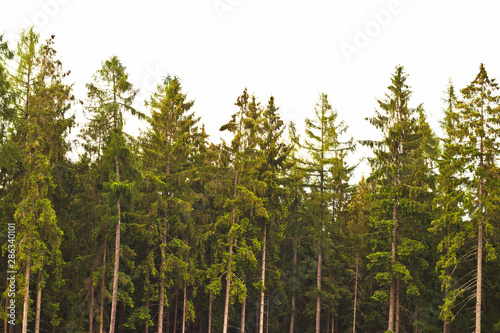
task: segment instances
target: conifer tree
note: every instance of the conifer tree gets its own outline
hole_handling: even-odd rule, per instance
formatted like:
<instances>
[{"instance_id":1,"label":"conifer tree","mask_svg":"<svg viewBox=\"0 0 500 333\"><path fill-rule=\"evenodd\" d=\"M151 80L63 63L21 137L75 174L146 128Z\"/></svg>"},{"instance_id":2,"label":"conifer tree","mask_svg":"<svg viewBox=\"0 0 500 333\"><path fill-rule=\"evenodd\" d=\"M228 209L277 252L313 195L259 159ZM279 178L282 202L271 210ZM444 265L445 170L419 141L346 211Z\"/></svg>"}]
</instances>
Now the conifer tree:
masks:
<instances>
[{"instance_id":1,"label":"conifer tree","mask_svg":"<svg viewBox=\"0 0 500 333\"><path fill-rule=\"evenodd\" d=\"M55 59L55 51L52 47L54 35L40 48L40 52L36 54L38 36L31 29L21 36L21 42L18 48L19 68L16 83L20 89L25 85L25 98L17 105L24 105L16 118L16 135L23 140L17 141L23 172L21 180L21 199L16 207L15 218L19 225L20 241L18 245L21 260L25 261L25 283L22 333L28 330L31 273L37 273L36 283L37 293L34 331L39 333L42 302L42 292L51 271L56 272L60 269L63 263L60 249L62 234L54 208L54 193L56 185L54 169L64 161L67 149L65 137L73 124L73 119L66 116L72 99L71 86L62 83L67 73L63 73L61 62ZM34 84L30 84L30 76L34 77Z\"/></svg>"},{"instance_id":2,"label":"conifer tree","mask_svg":"<svg viewBox=\"0 0 500 333\"><path fill-rule=\"evenodd\" d=\"M465 162L465 168L471 173L471 181L469 187L470 203L467 207L467 212L470 217L467 229L477 240L476 257L477 263L475 281L475 297L476 301L475 312L475 332L480 333L481 329L483 270L483 263L485 259L492 260L496 259L496 253L492 245L488 240L490 235L498 230L493 222L493 216L497 207L496 188L498 177L498 157L500 153L500 98L497 93L498 85L494 79L490 79L483 64L481 64L477 75L470 85L460 91L464 98L457 103L457 109L460 114L460 121L458 125L458 133L460 152L460 156Z\"/></svg>"},{"instance_id":3,"label":"conifer tree","mask_svg":"<svg viewBox=\"0 0 500 333\"><path fill-rule=\"evenodd\" d=\"M446 90L445 100L446 106L444 119L440 124L446 136L442 139L442 146L440 156L437 163L439 171L437 178L437 184L438 194L436 198L437 210L437 219L433 221L431 231L438 234L440 241L437 249L442 254L435 268L440 274L441 285L444 292L444 303L441 309L440 317L443 321L443 333L450 333L450 324L454 318L452 310L455 305L457 297L461 295L460 288L456 287L452 289L453 281L452 273L460 263L462 244L466 236L462 227L464 215L466 177L464 173L464 162L459 153L459 139L457 135L457 129L459 125L459 115L456 109L457 100L454 85L450 82Z\"/></svg>"},{"instance_id":4,"label":"conifer tree","mask_svg":"<svg viewBox=\"0 0 500 333\"><path fill-rule=\"evenodd\" d=\"M221 131L228 131L234 134L230 147L223 143L226 161L231 161L228 169L232 184L231 192L227 194L224 206L230 208L230 212L226 212L218 218L217 224L226 231L227 237L223 243L228 247L228 251L223 260L226 279L226 286L224 304L223 333L227 333L228 327L230 298L237 295L242 304L242 311L240 327L243 331L245 326L246 302L247 288L244 275L237 278L236 269L238 262L249 268L256 264L254 244L249 244L246 239L255 233L255 227L252 220L256 218L269 218L262 199L262 194L265 189L266 184L256 178L256 172L261 162L256 148L260 125L262 121L258 104L254 96L249 96L246 90L239 96L235 105L239 107L239 111L232 115L231 121L220 128Z\"/></svg>"},{"instance_id":5,"label":"conifer tree","mask_svg":"<svg viewBox=\"0 0 500 333\"><path fill-rule=\"evenodd\" d=\"M372 148L375 156L369 159L373 171L369 179L374 182L373 206L371 219L376 232L377 241L369 257L371 262L370 266L377 271L375 278L381 287L389 286L389 295L384 291L377 291L373 297L378 300L388 300L389 304L387 332L400 332L401 287L406 287L406 294L412 297L417 297L419 292L414 275L418 269L409 267L412 263L411 256L419 258L418 254L422 249L422 240L417 237L421 230L426 230L425 219L415 218L418 214L423 213L431 201L432 183L428 160L432 144L430 140L431 135L424 117L422 106L410 108L409 103L411 92L406 82L407 76L402 66L397 66L391 80L388 93L385 100L377 100L382 113L377 110L375 116L368 119L372 125L381 130L383 140L362 142Z\"/></svg>"},{"instance_id":6,"label":"conifer tree","mask_svg":"<svg viewBox=\"0 0 500 333\"><path fill-rule=\"evenodd\" d=\"M183 267L188 267L187 257L190 253L178 254L172 249L167 249L167 237L174 239L177 244L183 243L184 251L188 248L187 239L189 231L189 222L193 204L195 200L193 191L189 187L189 179L193 180L196 176L195 168L199 162L196 157L204 148L204 141L207 137L197 126L198 120L190 110L193 104L182 91L180 82L178 78L167 77L147 104L151 109L152 115L148 120L150 127L143 138L142 151L143 163L146 181L150 184L148 188L153 195L149 204L151 208L149 215L155 223L162 222L154 228L159 230L161 257L160 269L158 332L163 332L165 296L165 290L172 278L166 275L173 270L165 266L174 259L184 263ZM175 220L181 217L187 218L180 234L175 229ZM189 279L184 271L182 280L184 295L186 290L186 283L193 283L193 279ZM167 253L176 253L175 257ZM184 314L187 306L183 306ZM195 258L191 254L191 260Z\"/></svg>"},{"instance_id":7,"label":"conifer tree","mask_svg":"<svg viewBox=\"0 0 500 333\"><path fill-rule=\"evenodd\" d=\"M114 258L112 302L110 320L110 333L114 333L116 325L116 310L118 293L121 231L122 211L121 201L123 196L130 192L133 186L132 182L124 179L121 175L123 171L121 165L131 162L127 158L129 150L123 130L124 120L123 111L129 112L133 115L143 119L143 114L132 107L133 101L138 91L134 89L132 85L128 80L128 75L125 68L116 55L103 62L102 66L94 76L94 82L87 84L89 103L87 107L92 115L90 126L94 126L103 131L104 145L103 158L109 171L109 181L108 185L116 206L115 216L116 222L116 228Z\"/></svg>"},{"instance_id":8,"label":"conifer tree","mask_svg":"<svg viewBox=\"0 0 500 333\"><path fill-rule=\"evenodd\" d=\"M325 248L329 247L329 235L323 231L331 229L331 212L329 205L333 199L334 192L340 189L336 185L334 189L332 182L334 176L347 173L347 167L343 162L343 158L347 152L354 149L353 140L341 141L347 129L343 121L337 122L337 113L332 107L326 94L322 93L315 107L315 117L312 119L306 118L306 139L301 146L309 155L306 159L300 161L301 167L307 175L309 182L306 186L310 189L310 215L313 220L314 228L313 233L317 246L316 250L317 258L316 291L316 318L315 325L317 333L321 332L321 313L322 277L323 253Z\"/></svg>"}]
</instances>

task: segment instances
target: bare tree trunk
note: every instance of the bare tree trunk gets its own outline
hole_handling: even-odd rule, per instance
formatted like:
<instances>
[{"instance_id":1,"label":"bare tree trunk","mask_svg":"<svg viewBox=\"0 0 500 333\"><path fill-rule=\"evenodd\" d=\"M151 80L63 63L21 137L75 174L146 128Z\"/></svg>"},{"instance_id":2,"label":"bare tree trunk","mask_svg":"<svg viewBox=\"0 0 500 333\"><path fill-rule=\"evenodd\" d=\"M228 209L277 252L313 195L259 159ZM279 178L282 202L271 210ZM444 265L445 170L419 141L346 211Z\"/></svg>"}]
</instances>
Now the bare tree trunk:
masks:
<instances>
[{"instance_id":1,"label":"bare tree trunk","mask_svg":"<svg viewBox=\"0 0 500 333\"><path fill-rule=\"evenodd\" d=\"M121 214L120 195L118 194L116 205L118 218L116 229L115 246L115 261L114 265L113 286L112 304L111 308L110 329L109 333L114 333L115 331L116 312L117 300L118 287L119 267L120 254L121 226ZM115 163L117 179L117 182L120 182L120 174L118 156L115 156Z\"/></svg>"},{"instance_id":2,"label":"bare tree trunk","mask_svg":"<svg viewBox=\"0 0 500 333\"><path fill-rule=\"evenodd\" d=\"M29 294L30 272L30 254L28 249L28 251L26 260L25 281L25 291L23 309L22 331L22 333L27 333L28 320L29 298Z\"/></svg>"},{"instance_id":3,"label":"bare tree trunk","mask_svg":"<svg viewBox=\"0 0 500 333\"><path fill-rule=\"evenodd\" d=\"M243 297L241 312L241 322L240 329L241 333L245 333L245 329L246 311L246 303L247 299L246 294L244 298ZM244 282L246 287L246 276Z\"/></svg>"},{"instance_id":4,"label":"bare tree trunk","mask_svg":"<svg viewBox=\"0 0 500 333\"><path fill-rule=\"evenodd\" d=\"M395 307L396 279L394 273L391 268L391 279L389 299L389 308L388 331L394 331L394 323ZM396 197L393 207L393 240L391 248L392 252L392 264L394 265L396 261L396 253L397 231L397 199ZM397 180L394 181L394 186L398 185L397 184Z\"/></svg>"},{"instance_id":5,"label":"bare tree trunk","mask_svg":"<svg viewBox=\"0 0 500 333\"><path fill-rule=\"evenodd\" d=\"M234 238L231 235L230 240L228 266L226 278L226 285L225 304L224 308L223 329L223 333L227 333L228 327L229 302L230 295L231 275L232 273L233 247ZM237 193L238 171L236 167L235 172L233 187L233 199L236 199ZM236 218L236 208L233 203L232 214L232 225L234 225ZM241 129L241 123L240 126Z\"/></svg>"},{"instance_id":6,"label":"bare tree trunk","mask_svg":"<svg viewBox=\"0 0 500 333\"><path fill-rule=\"evenodd\" d=\"M35 333L39 333L40 331L40 320L41 310L42 290L42 272L40 269L38 273L37 284L37 299L36 303L35 328Z\"/></svg>"},{"instance_id":7,"label":"bare tree trunk","mask_svg":"<svg viewBox=\"0 0 500 333\"><path fill-rule=\"evenodd\" d=\"M182 327L182 333L185 333L186 325L186 318L187 300L187 289L186 284L184 281L183 292L183 317L182 322L183 320Z\"/></svg>"},{"instance_id":8,"label":"bare tree trunk","mask_svg":"<svg viewBox=\"0 0 500 333\"><path fill-rule=\"evenodd\" d=\"M232 236L230 240L229 255L229 265L226 277L226 286L225 301L224 310L223 329L223 333L227 333L228 328L228 324L229 302L230 295L231 275L231 270L233 250L233 238Z\"/></svg>"},{"instance_id":9,"label":"bare tree trunk","mask_svg":"<svg viewBox=\"0 0 500 333\"><path fill-rule=\"evenodd\" d=\"M357 301L357 297L358 283L358 279L359 257L359 253L356 253L355 272L355 285L354 296L354 300L353 321L353 325L352 332L355 333L356 333L356 321Z\"/></svg>"},{"instance_id":10,"label":"bare tree trunk","mask_svg":"<svg viewBox=\"0 0 500 333\"><path fill-rule=\"evenodd\" d=\"M260 295L260 302L259 325L259 333L263 333L264 317L264 308L265 296L264 298L265 292L264 293L265 286L265 282L266 260L266 254L267 232L267 220L264 226L263 241L262 258L261 279L262 283Z\"/></svg>"},{"instance_id":11,"label":"bare tree trunk","mask_svg":"<svg viewBox=\"0 0 500 333\"><path fill-rule=\"evenodd\" d=\"M104 241L103 260L103 273L101 287L100 308L100 333L103 333L104 315L104 304L105 286L105 282L106 262L106 250L107 246L106 241L106 237L105 237Z\"/></svg>"},{"instance_id":12,"label":"bare tree trunk","mask_svg":"<svg viewBox=\"0 0 500 333\"><path fill-rule=\"evenodd\" d=\"M479 222L478 235L477 261L477 271L476 296L475 319L475 333L481 333L481 317L482 295L482 269L483 247L483 230L484 226L482 213L482 179L480 183L479 196L479 208L481 211L481 221Z\"/></svg>"}]
</instances>

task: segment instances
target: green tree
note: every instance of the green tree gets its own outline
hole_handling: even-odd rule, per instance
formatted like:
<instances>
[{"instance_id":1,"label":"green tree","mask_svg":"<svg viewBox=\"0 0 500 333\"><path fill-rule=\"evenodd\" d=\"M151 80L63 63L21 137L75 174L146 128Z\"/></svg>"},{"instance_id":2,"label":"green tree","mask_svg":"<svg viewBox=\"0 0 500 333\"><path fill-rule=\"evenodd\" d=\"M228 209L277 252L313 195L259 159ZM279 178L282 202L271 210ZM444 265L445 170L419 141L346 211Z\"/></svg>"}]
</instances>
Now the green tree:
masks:
<instances>
[{"instance_id":1,"label":"green tree","mask_svg":"<svg viewBox=\"0 0 500 333\"><path fill-rule=\"evenodd\" d=\"M16 83L20 86L26 84L26 96L24 107L16 119L16 131L21 140L17 141L17 146L21 156L23 174L20 180L21 188L21 200L16 206L15 218L18 224L20 240L18 245L20 261L26 261L25 272L24 302L22 332L28 332L29 300L31 273L37 273L37 291L35 321L35 333L40 331L42 292L51 271L56 275L63 263L60 248L63 233L58 223L53 201L56 185L54 170L64 161L67 149L65 137L73 124L73 119L66 116L72 100L71 86L64 84L63 79L68 74L63 72L61 62L55 59L55 51L52 47L54 35L41 47L39 54L34 53L38 37L32 30L22 34L18 49L19 67ZM30 84L30 75L34 77L33 84Z\"/></svg>"},{"instance_id":2,"label":"green tree","mask_svg":"<svg viewBox=\"0 0 500 333\"><path fill-rule=\"evenodd\" d=\"M466 176L464 172L464 159L460 158L457 131L460 122L458 113L456 109L457 101L454 85L450 82L446 90L445 101L446 105L445 116L441 124L445 136L442 140L442 146L440 156L437 162L439 172L436 180L438 193L436 197L437 211L437 219L433 221L431 231L437 234L440 239L438 250L442 254L436 266L440 274L441 285L444 292L444 303L442 307L440 317L443 321L443 332L448 333L450 329L449 324L453 321L454 317L452 310L458 296L462 293L459 288L452 288L453 283L452 274L460 263L460 253L466 234L461 226L465 215L465 192Z\"/></svg>"},{"instance_id":3,"label":"green tree","mask_svg":"<svg viewBox=\"0 0 500 333\"><path fill-rule=\"evenodd\" d=\"M415 275L418 271L411 259L423 260L416 265L426 265L420 254L425 248L422 237L427 228L426 221L429 217L416 217L420 214L429 213L432 191L432 176L429 159L433 146L432 134L423 114L422 106L415 108L408 107L411 93L406 83L407 77L402 66L397 66L392 78L386 99L377 101L382 112L376 111L375 116L368 119L372 125L381 130L383 140L362 142L373 149L374 157L369 159L373 171L368 181L374 182L373 205L371 220L375 230L375 235L373 251L369 256L371 269L377 271L375 279L384 288L389 284L389 295L384 291L377 291L373 297L380 301L388 301L389 305L387 331L400 332L400 310L401 306L400 291L402 282L408 296L415 298L419 296L418 280Z\"/></svg>"},{"instance_id":4,"label":"green tree","mask_svg":"<svg viewBox=\"0 0 500 333\"><path fill-rule=\"evenodd\" d=\"M476 78L465 88L461 90L463 97L456 106L460 116L457 135L459 139L460 156L464 161L466 170L470 173L471 177L468 194L470 197L467 213L470 218L467 228L477 240L476 257L477 261L475 283L476 290L475 295L476 302L475 311L475 333L481 332L483 269L483 260L496 260L496 253L489 239L490 235L498 231L493 221L493 217L498 206L498 198L495 190L498 183L498 169L497 162L500 151L500 98L496 92L499 88L494 79L490 79L483 64L481 64Z\"/></svg>"},{"instance_id":5,"label":"green tree","mask_svg":"<svg viewBox=\"0 0 500 333\"><path fill-rule=\"evenodd\" d=\"M189 186L191 180L196 179L197 156L204 148L206 136L197 126L198 120L190 110L195 102L187 100L186 94L182 93L180 81L177 77L167 77L147 104L151 110L151 116L148 120L150 127L143 138L142 155L145 177L148 184L148 191L153 194L150 200L148 216L156 223L155 229L159 230L161 259L160 268L158 332L163 332L165 296L165 287L170 284L173 278L166 275L173 271L173 267L167 267L168 263L183 267L179 273L184 294L184 302L187 302L186 295L187 285L195 283L193 277L189 273L189 259L194 260L188 244L190 217L195 199L194 191ZM183 318L186 318L186 303L183 307ZM167 236L172 239L167 245ZM183 320L183 332L185 328L185 320Z\"/></svg>"},{"instance_id":6,"label":"green tree","mask_svg":"<svg viewBox=\"0 0 500 333\"><path fill-rule=\"evenodd\" d=\"M329 247L330 232L335 213L331 209L330 203L334 202L334 197L343 191L339 184L345 184L346 178L350 170L344 162L345 155L354 149L353 140L341 141L347 129L343 121L337 122L338 113L332 107L326 94L322 93L315 107L315 117L312 119L306 118L305 142L299 146L307 153L306 159L300 161L300 166L304 171L308 180L306 186L310 189L309 214L313 220L313 233L317 246L316 251L317 255L316 294L316 320L315 325L317 333L321 331L321 313L322 277L323 254L324 249Z\"/></svg>"},{"instance_id":7,"label":"green tree","mask_svg":"<svg viewBox=\"0 0 500 333\"><path fill-rule=\"evenodd\" d=\"M130 168L130 149L126 141L126 137L123 131L124 120L123 111L129 112L133 115L143 119L143 114L132 107L133 101L138 91L134 89L132 85L128 80L126 69L121 63L117 56L112 56L111 58L103 62L102 66L94 76L94 82L87 84L89 102L86 108L93 114L89 125L103 132L104 146L103 156L105 167L109 169L109 179L107 185L116 205L116 229L114 254L113 287L110 320L110 333L114 333L116 322L116 312L118 292L119 274L122 207L122 197L131 193L133 186L131 180L122 180L121 170L124 166Z\"/></svg>"},{"instance_id":8,"label":"green tree","mask_svg":"<svg viewBox=\"0 0 500 333\"><path fill-rule=\"evenodd\" d=\"M248 269L256 264L254 248L257 241L247 242L255 232L255 226L252 222L257 218L269 218L262 197L266 184L257 179L256 172L262 162L257 151L257 140L262 119L259 108L254 96L249 96L246 90L239 96L235 105L239 107L239 111L232 115L230 122L222 126L219 130L232 132L233 136L230 147L223 143L225 166L228 171L226 180L232 179L231 193L227 193L224 204L230 211L225 210L217 219L217 223L222 232L227 234L227 238L220 244L229 249L222 260L226 277L226 285L224 305L223 333L227 333L228 327L230 298L237 295L242 303L241 330L244 330L245 324L246 300L247 290L244 266ZM243 276L238 277L236 268L239 261Z\"/></svg>"}]
</instances>

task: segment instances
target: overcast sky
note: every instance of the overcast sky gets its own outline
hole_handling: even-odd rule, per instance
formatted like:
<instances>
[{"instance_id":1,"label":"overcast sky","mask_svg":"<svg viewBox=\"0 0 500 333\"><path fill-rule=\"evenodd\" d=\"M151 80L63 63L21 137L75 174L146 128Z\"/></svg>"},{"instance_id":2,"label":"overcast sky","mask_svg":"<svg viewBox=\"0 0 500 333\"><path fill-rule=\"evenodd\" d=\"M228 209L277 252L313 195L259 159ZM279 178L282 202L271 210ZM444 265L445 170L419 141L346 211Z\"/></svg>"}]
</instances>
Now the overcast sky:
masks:
<instances>
[{"instance_id":1,"label":"overcast sky","mask_svg":"<svg viewBox=\"0 0 500 333\"><path fill-rule=\"evenodd\" d=\"M71 70L70 81L75 82L74 91L77 98L85 98L85 85L106 58L116 54L128 70L132 83L142 91L137 107L143 107L142 101L167 74L179 76L189 97L195 100L195 112L201 117L213 141L218 142L220 126L228 121L237 108L233 104L246 86L263 104L273 94L285 120L294 120L301 129L304 117L311 116L319 93L327 93L333 106L349 126L351 135L357 140L375 138L378 132L364 119L373 115L377 98L383 98L396 64L403 65L409 76L408 83L413 91L412 106L423 103L432 126L437 129L437 122L442 116L442 98L449 79L453 78L456 88L463 88L473 80L482 61L491 77L500 77L500 57L498 16L500 7L499 1L405 0L308 0L146 0L142 1L110 0L1 0L0 33L4 32L9 40L15 41L23 28L33 25L41 34L43 40L55 33L55 48L66 70ZM129 120L126 128L135 133L139 124Z\"/></svg>"}]
</instances>

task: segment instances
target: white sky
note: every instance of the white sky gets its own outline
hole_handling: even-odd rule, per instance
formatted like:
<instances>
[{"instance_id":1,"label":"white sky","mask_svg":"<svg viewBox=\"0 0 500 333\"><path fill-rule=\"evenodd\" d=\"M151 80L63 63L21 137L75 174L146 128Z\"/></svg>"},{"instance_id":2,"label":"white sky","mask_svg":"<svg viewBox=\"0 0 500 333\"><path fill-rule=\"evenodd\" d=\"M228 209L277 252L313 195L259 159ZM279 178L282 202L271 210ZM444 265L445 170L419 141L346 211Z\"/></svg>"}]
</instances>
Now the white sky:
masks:
<instances>
[{"instance_id":1,"label":"white sky","mask_svg":"<svg viewBox=\"0 0 500 333\"><path fill-rule=\"evenodd\" d=\"M475 78L481 62L485 64L490 78L500 77L500 56L498 18L500 1L428 0L312 0L308 1L284 0L146 0L142 1L114 0L1 0L0 29L11 40L15 40L23 27L34 25L44 39L56 34L55 47L66 70L71 70L70 81L76 82L74 92L77 98L85 98L85 86L104 60L116 54L127 68L132 83L142 91L142 99L154 90L155 84L168 74L179 76L189 97L195 100L195 112L202 117L212 141L218 142L220 126L228 121L237 108L233 104L246 86L264 104L272 93L286 121L293 119L301 130L304 117L311 116L320 91L327 93L334 107L349 126L351 135L356 139L376 138L377 132L364 118L373 115L377 98L383 98L396 64L402 64L409 75L408 82L413 91L413 106L423 102L432 126L437 130L437 122L442 116L442 96L450 77L458 88L463 88ZM138 123L129 120L128 131L137 133ZM346 56L346 50L355 48L356 52ZM136 106L143 108L142 100ZM365 154L361 149L357 156Z\"/></svg>"}]
</instances>

